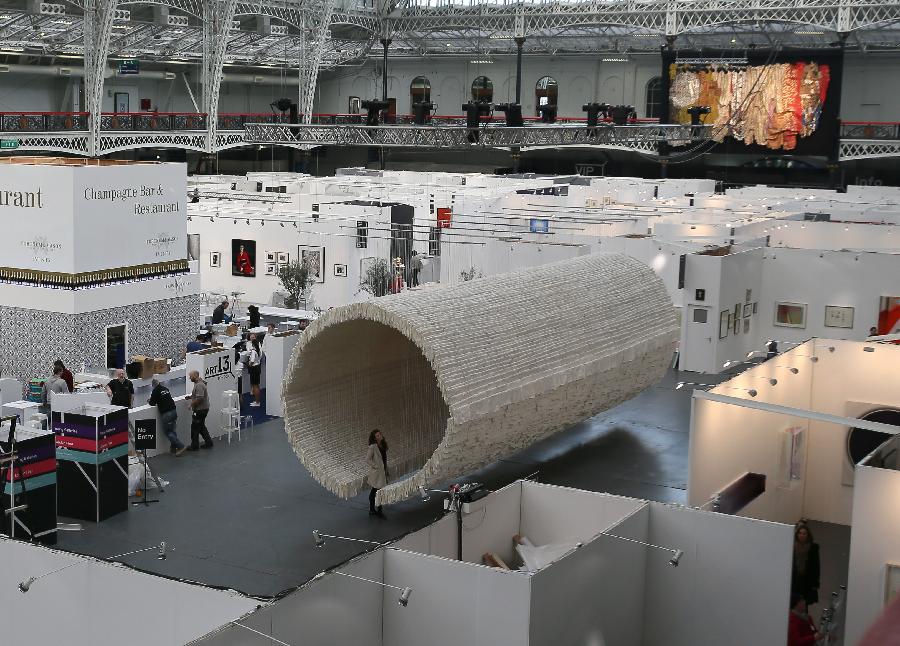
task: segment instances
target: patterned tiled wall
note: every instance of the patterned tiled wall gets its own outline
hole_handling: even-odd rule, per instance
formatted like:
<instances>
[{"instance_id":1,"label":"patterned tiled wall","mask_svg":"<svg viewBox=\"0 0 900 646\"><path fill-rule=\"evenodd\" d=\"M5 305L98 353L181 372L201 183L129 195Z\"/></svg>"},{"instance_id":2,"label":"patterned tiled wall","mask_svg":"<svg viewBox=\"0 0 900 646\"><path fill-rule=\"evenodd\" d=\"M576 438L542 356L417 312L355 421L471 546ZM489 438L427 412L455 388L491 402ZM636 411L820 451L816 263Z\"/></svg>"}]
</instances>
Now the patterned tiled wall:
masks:
<instances>
[{"instance_id":1,"label":"patterned tiled wall","mask_svg":"<svg viewBox=\"0 0 900 646\"><path fill-rule=\"evenodd\" d=\"M193 339L200 322L200 301L197 294L176 298L73 315L0 306L0 374L25 379L47 377L54 359L59 358L74 371L78 370L83 362L89 365L103 365L105 361L105 327L128 322L128 351L130 355L139 354L155 357L164 357L180 363L187 342Z\"/></svg>"}]
</instances>

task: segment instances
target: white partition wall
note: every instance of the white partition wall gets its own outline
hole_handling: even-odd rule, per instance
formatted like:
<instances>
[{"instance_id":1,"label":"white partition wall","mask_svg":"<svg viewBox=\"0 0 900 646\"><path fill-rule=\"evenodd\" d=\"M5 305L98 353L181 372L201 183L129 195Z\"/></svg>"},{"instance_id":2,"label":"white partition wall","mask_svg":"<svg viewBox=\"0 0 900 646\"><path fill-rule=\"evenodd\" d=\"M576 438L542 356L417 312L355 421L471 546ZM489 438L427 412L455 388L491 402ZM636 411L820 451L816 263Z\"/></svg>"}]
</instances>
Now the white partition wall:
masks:
<instances>
[{"instance_id":1,"label":"white partition wall","mask_svg":"<svg viewBox=\"0 0 900 646\"><path fill-rule=\"evenodd\" d=\"M897 588L897 569L900 565L900 516L894 510L895 501L900 500L900 471L866 466L858 466L855 475L852 522L845 636L844 644L856 644L870 624L877 618L886 604L888 590ZM889 569L895 572L889 582Z\"/></svg>"},{"instance_id":2,"label":"white partition wall","mask_svg":"<svg viewBox=\"0 0 900 646\"><path fill-rule=\"evenodd\" d=\"M0 539L0 569L3 573L0 589L0 620L3 644L89 644L93 646L152 646L183 644L258 607L259 601L237 594L184 583L140 572L129 568L7 539ZM72 563L79 564L34 582L26 595L17 589L18 582L61 568ZM127 557L138 568L142 559L155 559L154 551Z\"/></svg>"},{"instance_id":3,"label":"white partition wall","mask_svg":"<svg viewBox=\"0 0 900 646\"><path fill-rule=\"evenodd\" d=\"M530 646L641 646L644 620L655 616L653 608L645 617L645 569L648 557L646 549L641 545L601 535L535 574L532 578ZM643 505L623 521L608 529L618 536L647 541L649 509ZM590 510L578 509L579 513L590 514ZM664 562L659 554L655 558Z\"/></svg>"},{"instance_id":4,"label":"white partition wall","mask_svg":"<svg viewBox=\"0 0 900 646\"><path fill-rule=\"evenodd\" d=\"M291 332L267 334L264 347L265 357L266 401L266 411L267 415L282 416L282 403L281 399L282 385L286 367L294 347L301 336L301 332L291 330Z\"/></svg>"},{"instance_id":5,"label":"white partition wall","mask_svg":"<svg viewBox=\"0 0 900 646\"><path fill-rule=\"evenodd\" d=\"M396 550L386 550L384 554L384 582L401 588L411 587L414 591L407 607L398 605L399 590L387 589L384 595L384 644L392 646L461 646L521 646L528 643L530 578L526 573L505 571L478 565Z\"/></svg>"},{"instance_id":6,"label":"white partition wall","mask_svg":"<svg viewBox=\"0 0 900 646\"><path fill-rule=\"evenodd\" d=\"M383 639L382 614L383 596L393 597L392 592L379 585L331 573L323 574L300 589L275 603L241 619L240 623L273 638L295 646L333 646L338 645L367 646L380 646L391 643ZM279 643L238 626L226 625L194 643L198 646L269 646ZM383 582L384 558L385 550L376 550L353 560L335 569L350 575ZM415 596L406 611L415 613Z\"/></svg>"},{"instance_id":7,"label":"white partition wall","mask_svg":"<svg viewBox=\"0 0 900 646\"><path fill-rule=\"evenodd\" d=\"M650 502L650 513L648 539L650 543L682 549L684 554L677 569L665 565L665 558L652 554L659 550L647 549L644 646L691 646L725 644L732 646L780 646L786 642L793 548L793 526L766 522Z\"/></svg>"}]
</instances>

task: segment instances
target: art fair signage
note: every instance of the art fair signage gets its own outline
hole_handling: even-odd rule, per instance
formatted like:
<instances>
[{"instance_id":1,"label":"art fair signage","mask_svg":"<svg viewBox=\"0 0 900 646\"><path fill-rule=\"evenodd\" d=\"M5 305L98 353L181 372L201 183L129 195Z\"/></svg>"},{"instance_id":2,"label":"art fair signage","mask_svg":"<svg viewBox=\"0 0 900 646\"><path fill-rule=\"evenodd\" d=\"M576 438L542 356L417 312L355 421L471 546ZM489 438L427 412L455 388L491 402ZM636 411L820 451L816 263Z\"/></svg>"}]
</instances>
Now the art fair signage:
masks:
<instances>
[{"instance_id":1,"label":"art fair signage","mask_svg":"<svg viewBox=\"0 0 900 646\"><path fill-rule=\"evenodd\" d=\"M186 169L184 164L142 164L111 166L58 166L13 164L4 167L0 184L0 215L13 243L5 247L1 266L72 274L186 259Z\"/></svg>"}]
</instances>

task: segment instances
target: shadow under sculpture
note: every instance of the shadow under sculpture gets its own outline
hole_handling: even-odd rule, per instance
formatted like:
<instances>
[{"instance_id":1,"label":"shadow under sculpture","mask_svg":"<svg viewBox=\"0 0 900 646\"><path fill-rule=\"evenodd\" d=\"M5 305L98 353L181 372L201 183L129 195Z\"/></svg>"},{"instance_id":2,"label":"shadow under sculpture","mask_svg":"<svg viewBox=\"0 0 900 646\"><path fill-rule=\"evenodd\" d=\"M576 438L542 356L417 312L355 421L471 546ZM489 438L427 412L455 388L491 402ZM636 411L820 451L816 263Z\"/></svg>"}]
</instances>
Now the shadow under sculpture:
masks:
<instances>
[{"instance_id":1,"label":"shadow under sculpture","mask_svg":"<svg viewBox=\"0 0 900 646\"><path fill-rule=\"evenodd\" d=\"M366 441L370 429L382 428L389 443L388 466L392 481L378 492L378 504L394 503L416 495L419 487L451 480L519 451L559 431L629 399L664 377L678 338L676 313L662 280L644 264L623 254L595 254L457 284L411 291L332 309L311 324L296 346L286 372L283 393L285 428L293 449L313 477L333 494L346 499L367 488Z\"/></svg>"}]
</instances>

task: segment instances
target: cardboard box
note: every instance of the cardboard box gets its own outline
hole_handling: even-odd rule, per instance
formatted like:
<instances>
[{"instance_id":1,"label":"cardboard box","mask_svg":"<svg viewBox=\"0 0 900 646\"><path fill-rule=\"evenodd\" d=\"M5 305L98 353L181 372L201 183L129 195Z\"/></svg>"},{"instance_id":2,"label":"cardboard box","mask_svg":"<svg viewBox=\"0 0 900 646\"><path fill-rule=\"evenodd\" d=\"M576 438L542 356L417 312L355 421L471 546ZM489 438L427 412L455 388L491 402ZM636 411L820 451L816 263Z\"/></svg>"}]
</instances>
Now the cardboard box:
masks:
<instances>
[{"instance_id":1,"label":"cardboard box","mask_svg":"<svg viewBox=\"0 0 900 646\"><path fill-rule=\"evenodd\" d=\"M147 379L151 378L155 373L155 359L141 355L133 355L132 361L141 365L141 370L138 378Z\"/></svg>"},{"instance_id":2,"label":"cardboard box","mask_svg":"<svg viewBox=\"0 0 900 646\"><path fill-rule=\"evenodd\" d=\"M237 324L231 324L226 328L225 335L230 337L239 336L239 328Z\"/></svg>"},{"instance_id":3,"label":"cardboard box","mask_svg":"<svg viewBox=\"0 0 900 646\"><path fill-rule=\"evenodd\" d=\"M169 367L168 360L164 358L155 358L154 363L154 374L164 374L169 371Z\"/></svg>"}]
</instances>

